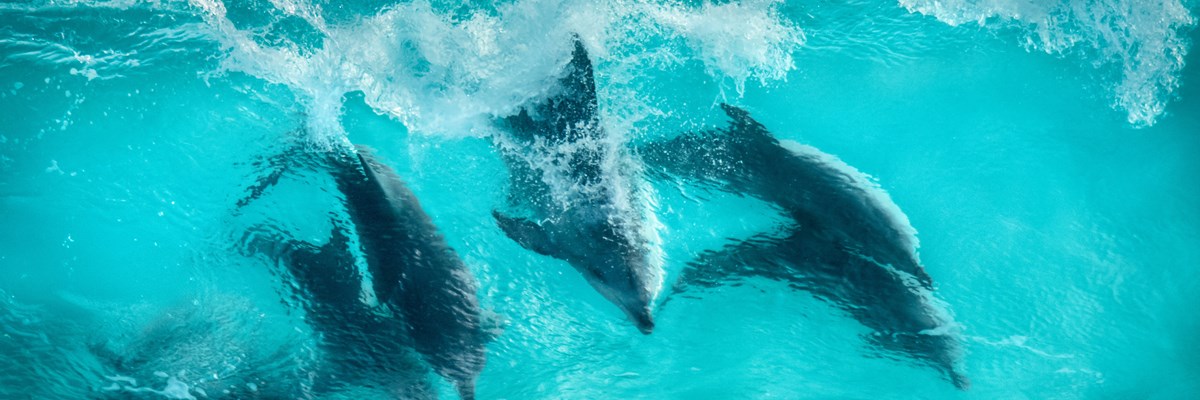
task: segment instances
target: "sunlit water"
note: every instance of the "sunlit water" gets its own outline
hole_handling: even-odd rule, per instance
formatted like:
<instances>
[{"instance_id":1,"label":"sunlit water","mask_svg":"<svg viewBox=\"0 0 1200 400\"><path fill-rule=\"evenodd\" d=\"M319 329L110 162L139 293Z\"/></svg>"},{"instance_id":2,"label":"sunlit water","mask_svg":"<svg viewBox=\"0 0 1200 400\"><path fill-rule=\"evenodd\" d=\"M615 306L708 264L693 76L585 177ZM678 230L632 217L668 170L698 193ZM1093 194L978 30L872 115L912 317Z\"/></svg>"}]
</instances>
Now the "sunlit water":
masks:
<instances>
[{"instance_id":1,"label":"sunlit water","mask_svg":"<svg viewBox=\"0 0 1200 400\"><path fill-rule=\"evenodd\" d=\"M505 320L478 381L478 398L1188 398L1200 393L1200 321L1193 312L1200 295L1200 74L1196 68L1195 1L1080 0L1024 1L683 2L532 0L497 4L192 0L188 1L0 1L0 398L116 398L387 397L386 383L318 390L320 352L297 298L277 265L244 249L246 231L267 225L316 244L326 240L340 200L327 175L312 171L288 174L254 203L240 210L234 206L272 167L268 160L299 142L317 151L344 138L373 147L397 171L480 282L479 301ZM778 282L757 279L673 297L670 288L693 256L778 225L778 212L760 200L649 179L667 275L653 335L643 335L566 263L525 250L496 228L491 211L505 205L509 173L494 145L492 120L549 91L569 53L571 35L577 33L593 54L602 116L616 143L630 146L722 124L719 102L741 105L779 137L814 146L873 176L919 230L921 257L964 342L962 368L974 385L960 392L933 370L865 345L869 330L830 305ZM445 398L456 397L453 387L410 355L400 355Z\"/></svg>"}]
</instances>

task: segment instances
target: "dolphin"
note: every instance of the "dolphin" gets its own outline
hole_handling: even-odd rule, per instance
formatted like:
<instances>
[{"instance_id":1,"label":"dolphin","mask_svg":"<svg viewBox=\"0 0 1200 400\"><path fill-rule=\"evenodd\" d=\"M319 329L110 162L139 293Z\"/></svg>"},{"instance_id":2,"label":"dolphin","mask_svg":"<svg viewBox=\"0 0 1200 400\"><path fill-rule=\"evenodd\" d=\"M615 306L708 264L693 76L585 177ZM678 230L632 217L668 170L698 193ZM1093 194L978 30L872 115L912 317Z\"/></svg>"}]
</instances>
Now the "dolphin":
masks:
<instances>
[{"instance_id":1,"label":"dolphin","mask_svg":"<svg viewBox=\"0 0 1200 400\"><path fill-rule=\"evenodd\" d=\"M689 286L710 287L743 277L756 276L786 282L794 288L805 290L843 309L864 325L876 331L871 341L883 348L904 354L933 366L959 388L967 388L970 382L956 367L961 351L948 313L933 296L932 280L918 259L916 233L906 217L885 192L862 173L833 156L794 142L777 140L765 127L740 108L724 104L720 105L731 121L727 128L680 135L667 141L648 143L639 152L655 176L680 178L723 191L753 196L776 206L793 221L778 232L760 234L717 251L703 252L683 274L674 290L686 290Z\"/></svg>"},{"instance_id":2,"label":"dolphin","mask_svg":"<svg viewBox=\"0 0 1200 400\"><path fill-rule=\"evenodd\" d=\"M495 211L493 215L499 227L510 238L531 251L565 261L581 273L595 290L622 310L644 335L654 329L653 306L662 286L662 261L656 251L657 232L645 198L650 188L630 178L636 175L623 146L613 141L599 118L592 64L581 41L576 36L572 56L552 93L538 103L521 107L517 113L497 119L495 123L502 133L495 138L510 172L509 202L515 207L521 206L529 215L517 216Z\"/></svg>"},{"instance_id":3,"label":"dolphin","mask_svg":"<svg viewBox=\"0 0 1200 400\"><path fill-rule=\"evenodd\" d=\"M446 241L411 191L391 168L379 162L367 147L357 146L355 152L333 153L332 174L339 190L345 198L345 204L358 236L378 301L402 316L413 344L438 374L453 382L462 399L473 399L476 379L486 363L485 343L491 338L483 324L483 316L477 296L477 283L472 273Z\"/></svg>"},{"instance_id":4,"label":"dolphin","mask_svg":"<svg viewBox=\"0 0 1200 400\"><path fill-rule=\"evenodd\" d=\"M316 330L324 332L361 330L367 332L368 338L354 337L349 340L330 340L344 350L352 350L355 345L367 346L363 351L391 351L389 342L401 342L411 345L437 373L452 382L463 399L474 399L476 379L486 363L485 345L496 334L486 322L477 297L477 283L472 273L446 241L411 191L391 168L377 160L368 147L348 146L326 153L322 161L329 169L341 196L358 240L368 274L360 274L353 264L346 235L335 227L329 243L319 248L307 243L278 239L284 249L276 251L297 283ZM251 188L249 197L238 202L240 208L262 194L266 188L279 180L282 172L276 171ZM364 275L369 275L371 289L381 309L367 309L362 303L360 294Z\"/></svg>"}]
</instances>

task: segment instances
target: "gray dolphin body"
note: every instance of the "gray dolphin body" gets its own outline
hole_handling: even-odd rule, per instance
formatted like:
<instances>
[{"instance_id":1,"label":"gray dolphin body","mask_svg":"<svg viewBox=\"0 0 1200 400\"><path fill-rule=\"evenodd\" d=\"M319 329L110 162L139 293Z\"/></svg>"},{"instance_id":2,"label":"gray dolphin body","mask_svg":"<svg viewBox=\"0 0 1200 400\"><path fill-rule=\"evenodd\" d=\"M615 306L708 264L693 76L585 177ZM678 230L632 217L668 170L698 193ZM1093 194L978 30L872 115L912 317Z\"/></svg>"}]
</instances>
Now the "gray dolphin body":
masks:
<instances>
[{"instance_id":1,"label":"gray dolphin body","mask_svg":"<svg viewBox=\"0 0 1200 400\"><path fill-rule=\"evenodd\" d=\"M529 250L565 261L577 269L598 292L625 312L642 333L650 334L654 326L652 307L662 285L662 267L653 242L658 238L645 203L636 198L642 189L630 178L641 174L633 173L621 162L624 149L607 134L599 117L592 65L582 44L577 38L572 56L555 92L542 102L524 107L516 114L496 120L496 125L509 134L497 138L503 153L511 178L510 201L523 206L529 218L514 217L495 211L494 216L499 226L509 237Z\"/></svg>"},{"instance_id":2,"label":"gray dolphin body","mask_svg":"<svg viewBox=\"0 0 1200 400\"><path fill-rule=\"evenodd\" d=\"M356 154L344 153L334 156L333 176L341 193L345 196L345 203L363 250L377 300L402 316L413 345L438 374L454 382L462 399L474 399L475 379L486 363L485 344L489 338L484 326L477 296L477 284L471 272L445 240L413 194L391 168L377 161L366 148L358 147Z\"/></svg>"},{"instance_id":3,"label":"gray dolphin body","mask_svg":"<svg viewBox=\"0 0 1200 400\"><path fill-rule=\"evenodd\" d=\"M359 146L329 153L322 161L330 170L354 227L375 297L382 309L367 306L361 294L366 278L355 264L348 236L335 224L329 243L319 247L303 242L272 237L264 245L277 247L270 252L289 270L314 330L323 337L323 346L334 359L332 364L344 366L343 377L366 374L394 374L401 385L393 385L405 399L431 397L435 395L423 382L405 383L402 376L411 373L413 365L404 358L409 347L416 350L438 374L453 382L462 399L474 399L475 379L486 363L485 345L492 337L492 327L485 326L477 295L477 284L471 272L445 240L410 190L392 169L376 160L368 148ZM283 171L275 171L250 190L249 196L238 203L239 207L246 205L280 179ZM250 243L261 249L265 243Z\"/></svg>"},{"instance_id":4,"label":"gray dolphin body","mask_svg":"<svg viewBox=\"0 0 1200 400\"><path fill-rule=\"evenodd\" d=\"M941 371L959 388L969 387L969 380L955 369L961 352L948 315L932 296L932 280L918 260L915 232L902 212L883 191L861 173L832 156L793 142L780 142L744 110L722 104L732 123L728 128L682 135L666 142L651 143L641 149L645 162L660 173L688 179L725 191L753 196L777 206L795 222L774 234L762 234L720 250L703 253L684 274L675 290L696 286L716 286L741 277L756 276L782 281L833 303L876 332L871 341L886 349L904 353Z\"/></svg>"}]
</instances>

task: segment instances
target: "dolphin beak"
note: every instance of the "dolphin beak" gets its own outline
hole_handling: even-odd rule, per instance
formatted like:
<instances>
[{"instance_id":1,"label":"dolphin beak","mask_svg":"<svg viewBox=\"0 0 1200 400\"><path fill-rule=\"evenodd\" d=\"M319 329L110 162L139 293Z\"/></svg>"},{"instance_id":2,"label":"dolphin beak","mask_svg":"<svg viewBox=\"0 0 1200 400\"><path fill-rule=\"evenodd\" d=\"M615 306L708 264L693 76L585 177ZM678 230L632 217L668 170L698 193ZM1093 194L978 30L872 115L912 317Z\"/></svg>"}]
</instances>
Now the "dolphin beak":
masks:
<instances>
[{"instance_id":1,"label":"dolphin beak","mask_svg":"<svg viewBox=\"0 0 1200 400\"><path fill-rule=\"evenodd\" d=\"M649 308L647 308L630 314L640 332L646 335L651 334L655 325L652 314Z\"/></svg>"}]
</instances>

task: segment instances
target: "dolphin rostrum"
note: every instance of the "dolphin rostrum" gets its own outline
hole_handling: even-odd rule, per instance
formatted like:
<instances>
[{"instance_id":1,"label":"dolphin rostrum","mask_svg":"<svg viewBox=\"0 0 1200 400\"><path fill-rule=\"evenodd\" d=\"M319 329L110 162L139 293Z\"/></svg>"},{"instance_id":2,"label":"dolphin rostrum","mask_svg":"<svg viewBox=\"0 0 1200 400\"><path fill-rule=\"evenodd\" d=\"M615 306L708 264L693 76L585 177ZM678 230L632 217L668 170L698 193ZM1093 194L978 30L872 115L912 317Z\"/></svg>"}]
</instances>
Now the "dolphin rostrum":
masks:
<instances>
[{"instance_id":1,"label":"dolphin rostrum","mask_svg":"<svg viewBox=\"0 0 1200 400\"><path fill-rule=\"evenodd\" d=\"M504 133L495 138L509 168L512 185L510 203L528 214L520 216L493 212L499 227L512 239L529 250L565 261L577 269L598 292L621 309L643 333L649 334L654 327L653 306L662 286L662 261L655 243L658 239L657 226L648 204L649 187L639 180L624 146L609 135L599 117L592 64L582 43L576 38L572 55L553 93L539 103L522 107L516 114L497 119L496 124Z\"/></svg>"},{"instance_id":2,"label":"dolphin rostrum","mask_svg":"<svg viewBox=\"0 0 1200 400\"><path fill-rule=\"evenodd\" d=\"M843 309L864 325L876 331L871 341L883 348L909 355L938 369L959 388L966 388L970 381L955 368L961 353L949 314L932 295L932 280L918 260L916 235L907 218L884 191L863 174L833 156L794 142L778 140L743 109L724 104L720 105L732 122L727 128L681 135L668 141L651 143L641 148L642 157L655 174L682 178L724 191L753 196L779 207L793 222L776 233L761 234L719 250L704 252L685 272L675 290L682 290L690 286L715 286L741 277L756 276L787 282Z\"/></svg>"}]
</instances>

